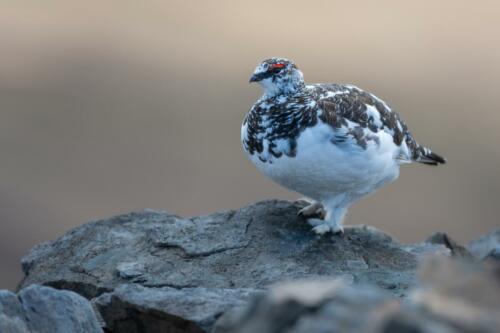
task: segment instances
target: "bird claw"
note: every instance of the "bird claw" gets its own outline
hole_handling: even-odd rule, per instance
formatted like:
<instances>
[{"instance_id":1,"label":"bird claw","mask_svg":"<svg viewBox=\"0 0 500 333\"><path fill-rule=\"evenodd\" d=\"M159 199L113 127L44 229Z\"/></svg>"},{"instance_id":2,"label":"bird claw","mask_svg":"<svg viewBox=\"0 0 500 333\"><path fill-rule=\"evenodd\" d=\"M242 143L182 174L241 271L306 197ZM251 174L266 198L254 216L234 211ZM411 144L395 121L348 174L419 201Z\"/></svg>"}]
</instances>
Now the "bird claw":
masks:
<instances>
[{"instance_id":1,"label":"bird claw","mask_svg":"<svg viewBox=\"0 0 500 333\"><path fill-rule=\"evenodd\" d=\"M342 236L344 235L344 230L342 226L332 226L322 220L316 219L309 219L308 221L313 227L313 231L317 234L322 235L328 232L332 232L332 234Z\"/></svg>"},{"instance_id":2,"label":"bird claw","mask_svg":"<svg viewBox=\"0 0 500 333\"><path fill-rule=\"evenodd\" d=\"M344 234L344 230L342 226L335 226L334 228L333 226L331 230L334 235L336 235L343 236Z\"/></svg>"},{"instance_id":3,"label":"bird claw","mask_svg":"<svg viewBox=\"0 0 500 333\"><path fill-rule=\"evenodd\" d=\"M326 225L325 221L321 219L315 218L311 218L307 219L307 221L311 226L315 227L321 225Z\"/></svg>"},{"instance_id":4,"label":"bird claw","mask_svg":"<svg viewBox=\"0 0 500 333\"><path fill-rule=\"evenodd\" d=\"M304 207L297 212L297 216L300 217L305 218L309 224L313 227L312 230L317 234L322 235L328 232L331 232L336 235L343 235L344 231L342 226L335 223L331 223L334 221L325 221L326 211L322 203L305 198L295 201L296 204L301 205L308 203L307 207Z\"/></svg>"},{"instance_id":5,"label":"bird claw","mask_svg":"<svg viewBox=\"0 0 500 333\"><path fill-rule=\"evenodd\" d=\"M324 209L322 204L318 202L314 202L303 208L298 211L297 216L306 218L311 217L318 217L322 219L324 219L325 214L326 216L326 212Z\"/></svg>"},{"instance_id":6,"label":"bird claw","mask_svg":"<svg viewBox=\"0 0 500 333\"><path fill-rule=\"evenodd\" d=\"M326 223L322 223L322 224L317 225L312 229L316 234L321 235L322 235L330 231L331 229L331 227L327 224Z\"/></svg>"}]
</instances>

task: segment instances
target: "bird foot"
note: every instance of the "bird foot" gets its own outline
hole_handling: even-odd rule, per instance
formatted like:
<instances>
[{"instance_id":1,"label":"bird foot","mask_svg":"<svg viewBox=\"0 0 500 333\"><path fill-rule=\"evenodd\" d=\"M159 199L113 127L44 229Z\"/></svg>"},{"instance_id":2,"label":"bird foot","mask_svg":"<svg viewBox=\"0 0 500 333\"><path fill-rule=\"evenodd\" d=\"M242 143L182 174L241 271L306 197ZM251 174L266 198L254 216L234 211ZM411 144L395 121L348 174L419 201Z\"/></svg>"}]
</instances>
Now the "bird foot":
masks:
<instances>
[{"instance_id":1,"label":"bird foot","mask_svg":"<svg viewBox=\"0 0 500 333\"><path fill-rule=\"evenodd\" d=\"M312 218L314 219L308 219L308 223L312 226L313 226L312 230L316 233L320 235L322 235L326 233L331 232L335 235L343 235L344 231L343 227L339 225L335 225L333 226L324 221L325 220L318 219Z\"/></svg>"},{"instance_id":2,"label":"bird foot","mask_svg":"<svg viewBox=\"0 0 500 333\"><path fill-rule=\"evenodd\" d=\"M321 219L324 219L326 212L324 209L323 205L319 202L311 202L309 205L303 208L298 211L297 216L306 218L313 217Z\"/></svg>"},{"instance_id":3,"label":"bird foot","mask_svg":"<svg viewBox=\"0 0 500 333\"><path fill-rule=\"evenodd\" d=\"M342 226L338 225L333 227L332 228L331 230L334 235L338 235L343 236L344 234L344 228Z\"/></svg>"},{"instance_id":4,"label":"bird foot","mask_svg":"<svg viewBox=\"0 0 500 333\"><path fill-rule=\"evenodd\" d=\"M331 227L325 223L324 223L316 226L312 229L316 234L321 235L325 234L330 231Z\"/></svg>"}]
</instances>

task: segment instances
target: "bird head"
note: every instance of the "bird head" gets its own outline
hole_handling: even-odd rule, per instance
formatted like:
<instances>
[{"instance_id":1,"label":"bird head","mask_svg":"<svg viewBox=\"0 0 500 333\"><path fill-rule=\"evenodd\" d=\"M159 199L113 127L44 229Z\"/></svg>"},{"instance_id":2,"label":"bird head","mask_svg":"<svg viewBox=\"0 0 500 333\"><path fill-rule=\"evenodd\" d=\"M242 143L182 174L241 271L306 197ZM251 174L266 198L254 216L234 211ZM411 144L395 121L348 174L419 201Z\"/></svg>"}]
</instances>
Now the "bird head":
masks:
<instances>
[{"instance_id":1,"label":"bird head","mask_svg":"<svg viewBox=\"0 0 500 333\"><path fill-rule=\"evenodd\" d=\"M304 87L303 73L298 69L294 63L284 58L275 58L277 57L263 60L256 68L250 80L250 83L257 82L263 87L265 95L270 97L282 94L292 94L297 92Z\"/></svg>"}]
</instances>

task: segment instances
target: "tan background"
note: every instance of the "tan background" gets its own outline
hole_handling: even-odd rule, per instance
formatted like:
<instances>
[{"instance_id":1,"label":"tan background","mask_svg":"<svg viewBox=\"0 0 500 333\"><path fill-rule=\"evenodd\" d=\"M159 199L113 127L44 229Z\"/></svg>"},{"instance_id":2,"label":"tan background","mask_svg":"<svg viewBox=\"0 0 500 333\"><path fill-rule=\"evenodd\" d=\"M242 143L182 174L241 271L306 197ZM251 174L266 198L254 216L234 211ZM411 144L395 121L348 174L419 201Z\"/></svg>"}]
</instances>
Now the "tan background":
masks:
<instances>
[{"instance_id":1,"label":"tan background","mask_svg":"<svg viewBox=\"0 0 500 333\"><path fill-rule=\"evenodd\" d=\"M347 222L372 224L406 241L417 241L440 229L464 242L499 226L500 164L499 138L500 112L500 1L300 1L78 1L1 1L0 13L0 288L13 288L21 276L18 260L36 243L49 240L86 221L146 207L164 209L184 215L203 214L222 209L234 208L265 198L296 198L295 194L286 191L262 177L244 156L239 141L240 124L247 109L260 94L259 88L246 83L257 62L269 56L284 56L295 60L309 82L350 82L376 93L401 113L419 140L449 158L446 167L409 166L403 169L400 180L352 208Z\"/></svg>"}]
</instances>

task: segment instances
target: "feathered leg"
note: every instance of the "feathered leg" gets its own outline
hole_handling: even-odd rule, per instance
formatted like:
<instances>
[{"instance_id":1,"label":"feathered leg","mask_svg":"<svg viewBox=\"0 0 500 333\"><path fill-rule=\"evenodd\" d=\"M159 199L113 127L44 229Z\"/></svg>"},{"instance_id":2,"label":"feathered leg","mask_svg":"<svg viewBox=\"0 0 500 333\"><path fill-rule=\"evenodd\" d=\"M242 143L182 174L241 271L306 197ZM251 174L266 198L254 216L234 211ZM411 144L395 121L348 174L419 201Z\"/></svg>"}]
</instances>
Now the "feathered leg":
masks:
<instances>
[{"instance_id":1,"label":"feathered leg","mask_svg":"<svg viewBox=\"0 0 500 333\"><path fill-rule=\"evenodd\" d=\"M318 219L312 218L314 219L308 219L308 221L313 227L313 231L319 234L324 234L330 231L335 234L343 234L344 232L342 224L348 208L338 208L333 211L329 211L327 208L325 219L324 220Z\"/></svg>"},{"instance_id":2,"label":"feathered leg","mask_svg":"<svg viewBox=\"0 0 500 333\"><path fill-rule=\"evenodd\" d=\"M308 223L313 226L313 231L319 234L323 234L331 231L332 233L337 234L343 234L344 230L342 225L349 206L349 204L345 202L344 198L336 198L323 202L323 206L326 212L324 219L312 218L308 219Z\"/></svg>"}]
</instances>

